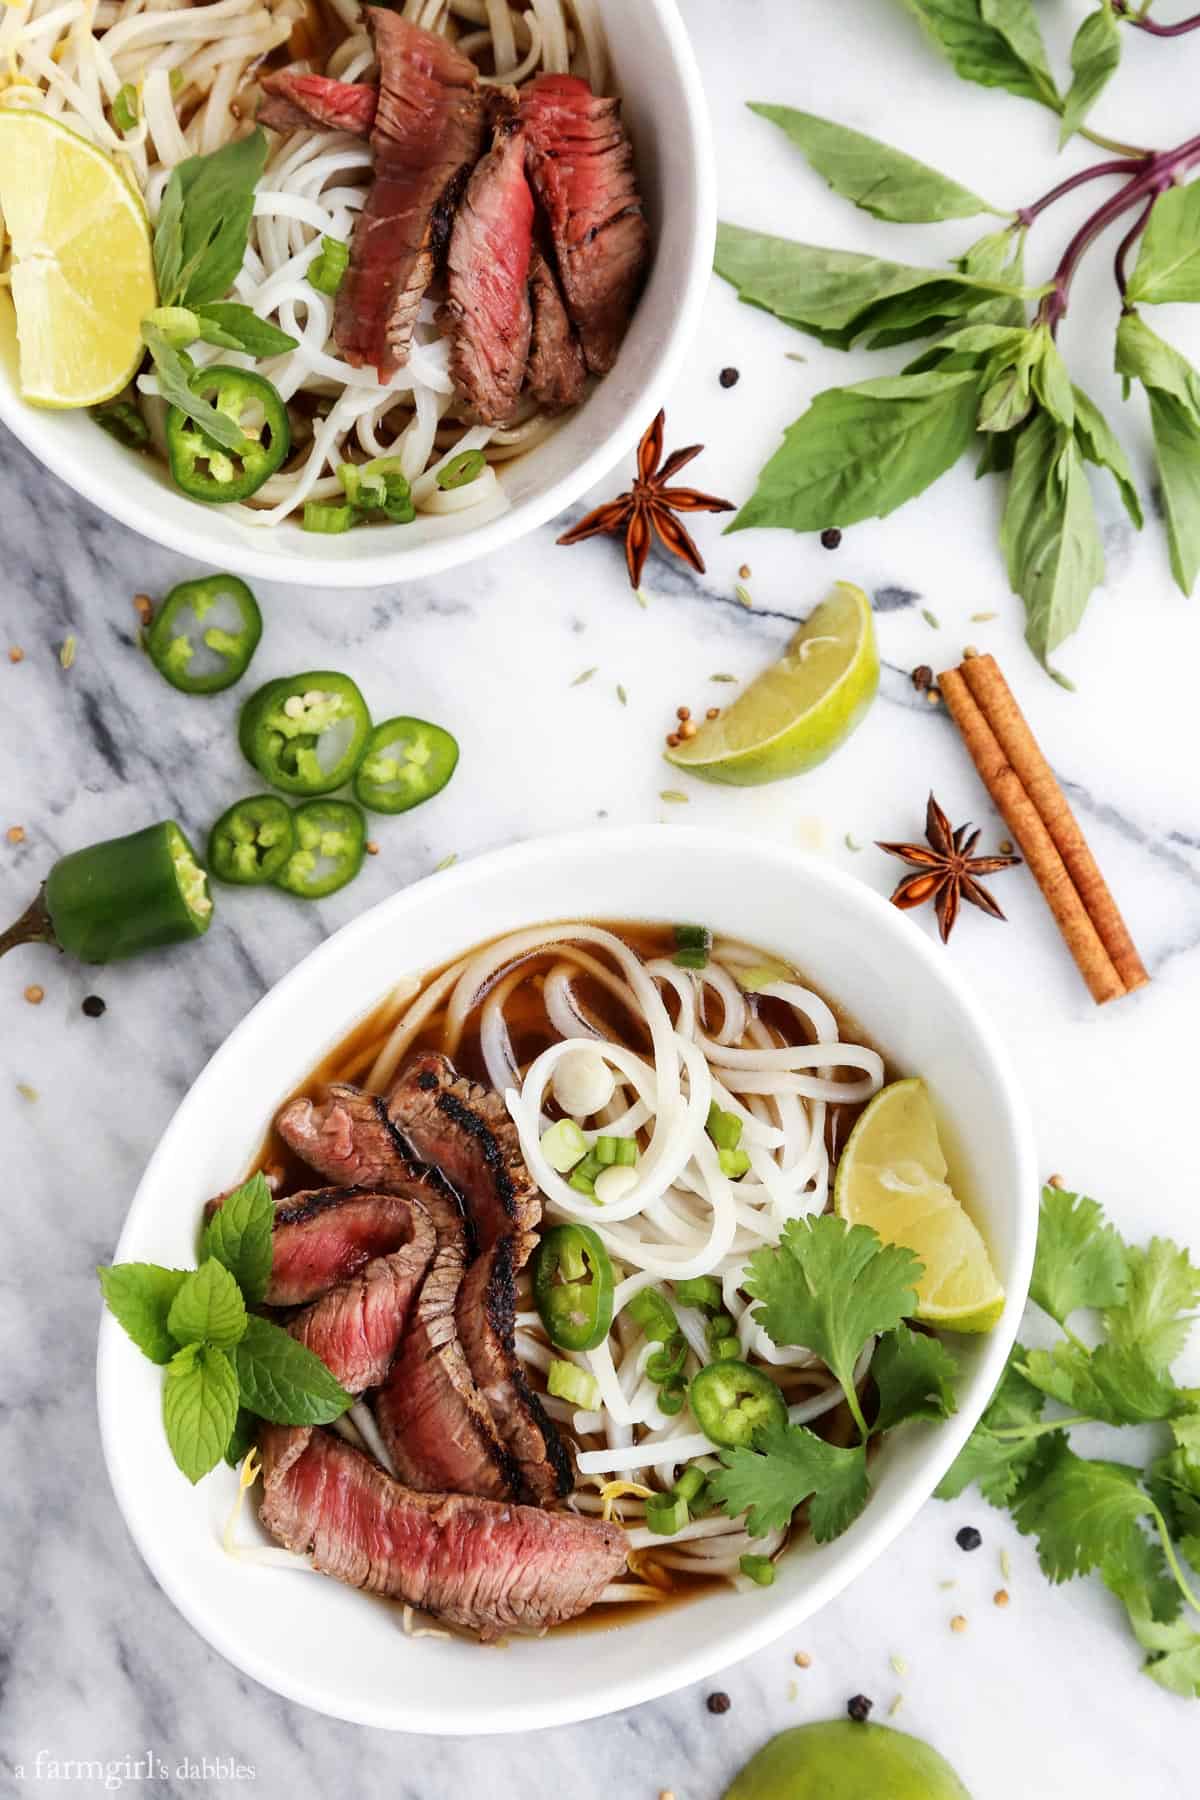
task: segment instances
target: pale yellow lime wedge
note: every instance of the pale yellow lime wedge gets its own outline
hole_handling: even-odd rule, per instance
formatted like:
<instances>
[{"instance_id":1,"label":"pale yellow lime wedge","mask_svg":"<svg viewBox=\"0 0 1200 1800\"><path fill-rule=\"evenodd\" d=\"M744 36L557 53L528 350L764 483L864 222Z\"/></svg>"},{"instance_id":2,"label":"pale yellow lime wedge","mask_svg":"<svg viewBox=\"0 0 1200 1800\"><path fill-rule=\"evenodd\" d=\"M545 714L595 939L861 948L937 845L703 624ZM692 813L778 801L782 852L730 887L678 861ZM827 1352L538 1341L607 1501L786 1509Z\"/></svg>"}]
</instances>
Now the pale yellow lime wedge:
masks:
<instances>
[{"instance_id":1,"label":"pale yellow lime wedge","mask_svg":"<svg viewBox=\"0 0 1200 1800\"><path fill-rule=\"evenodd\" d=\"M156 304L150 230L142 201L110 157L53 118L18 106L0 107L0 217L12 243L11 290L17 321L22 396L35 405L58 408L87 407L112 397L128 384L143 357L140 321Z\"/></svg>"},{"instance_id":2,"label":"pale yellow lime wedge","mask_svg":"<svg viewBox=\"0 0 1200 1800\"><path fill-rule=\"evenodd\" d=\"M835 1184L835 1209L847 1221L872 1227L884 1241L910 1247L923 1264L916 1317L931 1324L961 1332L987 1332L998 1322L1005 1297L982 1237L947 1182L948 1170L928 1092L922 1080L913 1077L887 1085L865 1108L849 1137L838 1166Z\"/></svg>"},{"instance_id":3,"label":"pale yellow lime wedge","mask_svg":"<svg viewBox=\"0 0 1200 1800\"><path fill-rule=\"evenodd\" d=\"M801 773L819 764L849 735L865 714L878 688L879 664L871 608L865 593L850 584L839 582L798 631L782 658L756 678L717 719L705 722L694 735L666 753L668 761L706 780L736 785L760 784Z\"/></svg>"}]
</instances>

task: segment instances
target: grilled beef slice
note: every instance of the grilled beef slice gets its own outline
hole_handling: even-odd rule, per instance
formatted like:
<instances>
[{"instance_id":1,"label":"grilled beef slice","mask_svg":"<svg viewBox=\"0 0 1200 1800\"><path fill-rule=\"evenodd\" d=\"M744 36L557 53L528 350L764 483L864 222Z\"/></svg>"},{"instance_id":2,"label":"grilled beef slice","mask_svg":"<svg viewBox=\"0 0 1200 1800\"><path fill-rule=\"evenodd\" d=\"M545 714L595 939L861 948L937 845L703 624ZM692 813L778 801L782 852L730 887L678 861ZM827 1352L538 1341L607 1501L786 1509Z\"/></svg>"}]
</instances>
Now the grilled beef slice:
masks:
<instances>
[{"instance_id":1,"label":"grilled beef slice","mask_svg":"<svg viewBox=\"0 0 1200 1800\"><path fill-rule=\"evenodd\" d=\"M372 364L383 381L390 378L407 360L420 302L430 281L462 187L481 152L487 113L485 94L476 84L475 66L446 40L407 23L395 12L369 5L366 9L380 67L380 95L370 137L374 158L374 179L353 233L349 267L335 303L334 337L343 356L354 365Z\"/></svg>"},{"instance_id":2,"label":"grilled beef slice","mask_svg":"<svg viewBox=\"0 0 1200 1800\"><path fill-rule=\"evenodd\" d=\"M584 396L587 372L581 348L572 328L556 276L546 256L535 240L530 263L529 286L532 326L527 375L529 391L536 402L546 411L557 412L577 405Z\"/></svg>"},{"instance_id":3,"label":"grilled beef slice","mask_svg":"<svg viewBox=\"0 0 1200 1800\"><path fill-rule=\"evenodd\" d=\"M409 1201L396 1196L353 1188L329 1188L287 1196L276 1207L271 1277L265 1298L269 1305L283 1307L306 1304L364 1268L372 1260L397 1250L414 1240L414 1213Z\"/></svg>"},{"instance_id":4,"label":"grilled beef slice","mask_svg":"<svg viewBox=\"0 0 1200 1800\"><path fill-rule=\"evenodd\" d=\"M291 1335L319 1356L347 1391L356 1394L380 1385L386 1378L406 1332L414 1302L436 1252L437 1240L432 1218L420 1203L392 1200L391 1205L405 1208L409 1217L409 1240L403 1247L376 1257L304 1309L288 1326Z\"/></svg>"},{"instance_id":5,"label":"grilled beef slice","mask_svg":"<svg viewBox=\"0 0 1200 1800\"><path fill-rule=\"evenodd\" d=\"M453 225L447 257L447 298L440 315L451 334L450 373L472 417L484 424L498 424L510 418L516 408L524 378L531 335L531 313L528 286L534 204L525 173L525 141L516 118L503 118L496 128L491 147L471 175Z\"/></svg>"},{"instance_id":6,"label":"grilled beef slice","mask_svg":"<svg viewBox=\"0 0 1200 1800\"><path fill-rule=\"evenodd\" d=\"M510 1631L540 1631L582 1614L626 1565L622 1528L561 1512L504 1504L472 1496L419 1494L406 1489L347 1443L322 1431L298 1432L286 1427L266 1427L260 1442L264 1458L264 1498L259 1513L265 1526L280 1543L301 1555L311 1551L316 1567L351 1586L395 1598L491 1641Z\"/></svg>"},{"instance_id":7,"label":"grilled beef slice","mask_svg":"<svg viewBox=\"0 0 1200 1800\"><path fill-rule=\"evenodd\" d=\"M361 138L369 137L378 105L379 91L373 84L343 82L324 76L297 72L285 69L266 76L262 82L264 96L257 109L257 123L283 133L312 129L346 132Z\"/></svg>"},{"instance_id":8,"label":"grilled beef slice","mask_svg":"<svg viewBox=\"0 0 1200 1800\"><path fill-rule=\"evenodd\" d=\"M611 370L641 288L649 258L649 235L636 182L632 147L621 122L619 99L594 96L584 80L566 75L539 76L522 93L521 115L529 145L529 165L535 193L548 219L565 297L590 372L599 376Z\"/></svg>"}]
</instances>

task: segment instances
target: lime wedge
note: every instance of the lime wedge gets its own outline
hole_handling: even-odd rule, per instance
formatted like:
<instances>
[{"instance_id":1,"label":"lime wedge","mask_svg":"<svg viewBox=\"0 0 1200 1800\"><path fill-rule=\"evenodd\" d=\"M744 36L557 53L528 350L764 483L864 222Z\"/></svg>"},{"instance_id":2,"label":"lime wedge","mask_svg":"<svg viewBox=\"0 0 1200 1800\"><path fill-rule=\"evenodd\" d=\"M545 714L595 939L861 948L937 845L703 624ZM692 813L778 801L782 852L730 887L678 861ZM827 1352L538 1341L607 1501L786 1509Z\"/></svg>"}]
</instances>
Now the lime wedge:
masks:
<instances>
[{"instance_id":1,"label":"lime wedge","mask_svg":"<svg viewBox=\"0 0 1200 1800\"><path fill-rule=\"evenodd\" d=\"M24 398L35 405L58 408L85 407L112 397L126 386L143 358L139 323L156 302L149 222L140 198L110 157L54 119L21 107L0 108L0 213L12 242L11 292L17 320L21 388Z\"/></svg>"},{"instance_id":2,"label":"lime wedge","mask_svg":"<svg viewBox=\"0 0 1200 1800\"><path fill-rule=\"evenodd\" d=\"M665 753L669 762L707 780L735 785L756 785L799 774L821 763L847 737L865 715L878 687L879 663L870 604L862 589L839 582L798 631L782 658L756 678L720 716L701 725L695 735Z\"/></svg>"},{"instance_id":3,"label":"lime wedge","mask_svg":"<svg viewBox=\"0 0 1200 1800\"><path fill-rule=\"evenodd\" d=\"M948 1166L940 1144L932 1105L923 1080L912 1078L889 1084L869 1103L853 1128L838 1165L834 1194L836 1211L847 1221L872 1227L885 1242L908 1246L925 1267L918 1289L917 1319L960 1332L980 1333L991 1330L1001 1316L1005 1299L982 1236L947 1183Z\"/></svg>"},{"instance_id":4,"label":"lime wedge","mask_svg":"<svg viewBox=\"0 0 1200 1800\"><path fill-rule=\"evenodd\" d=\"M886 1727L844 1719L806 1724L784 1732L768 1742L734 1780L723 1800L971 1800L967 1790L944 1759L922 1740Z\"/></svg>"}]
</instances>

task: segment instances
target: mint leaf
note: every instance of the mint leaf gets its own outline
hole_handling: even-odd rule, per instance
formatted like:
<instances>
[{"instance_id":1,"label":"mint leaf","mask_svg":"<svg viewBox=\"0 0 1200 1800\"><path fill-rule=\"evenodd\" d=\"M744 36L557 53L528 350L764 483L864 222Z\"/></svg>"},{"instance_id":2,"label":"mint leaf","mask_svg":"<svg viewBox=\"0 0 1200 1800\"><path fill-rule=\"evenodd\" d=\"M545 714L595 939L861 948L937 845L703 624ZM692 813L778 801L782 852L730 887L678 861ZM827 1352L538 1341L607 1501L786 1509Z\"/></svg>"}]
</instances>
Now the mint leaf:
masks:
<instances>
[{"instance_id":1,"label":"mint leaf","mask_svg":"<svg viewBox=\"0 0 1200 1800\"><path fill-rule=\"evenodd\" d=\"M1104 577L1104 555L1080 451L1070 430L1039 410L1016 438L1011 480L1000 534L1011 586L1025 601L1027 619L1026 640L1042 662L1079 626L1091 593Z\"/></svg>"},{"instance_id":2,"label":"mint leaf","mask_svg":"<svg viewBox=\"0 0 1200 1800\"><path fill-rule=\"evenodd\" d=\"M823 1359L846 1391L847 1401L864 1436L865 1429L854 1386L853 1371L862 1348L873 1335L888 1331L916 1309L916 1285L924 1270L909 1248L883 1244L874 1230L862 1225L849 1226L834 1214L789 1220L784 1227L778 1247L756 1251L748 1261L744 1286L752 1298L761 1302L753 1316L777 1345L804 1346Z\"/></svg>"},{"instance_id":3,"label":"mint leaf","mask_svg":"<svg viewBox=\"0 0 1200 1800\"><path fill-rule=\"evenodd\" d=\"M1009 1364L983 1416L935 1492L943 1500L954 1499L975 1481L986 1499L996 1507L1009 1504L1038 1452L1044 1395L1022 1377L1018 1365L1029 1354L1018 1344L1012 1353Z\"/></svg>"},{"instance_id":4,"label":"mint leaf","mask_svg":"<svg viewBox=\"0 0 1200 1800\"><path fill-rule=\"evenodd\" d=\"M180 1345L207 1343L222 1348L233 1348L247 1330L247 1316L244 1302L234 1277L218 1261L208 1260L186 1278L172 1304L167 1322L169 1331Z\"/></svg>"},{"instance_id":5,"label":"mint leaf","mask_svg":"<svg viewBox=\"0 0 1200 1800\"><path fill-rule=\"evenodd\" d=\"M979 378L973 371L939 371L867 381L853 387L827 390L817 396L806 414L786 431L784 443L761 471L757 488L728 529L734 531L769 525L805 532L886 515L928 487L960 458L974 436Z\"/></svg>"},{"instance_id":6,"label":"mint leaf","mask_svg":"<svg viewBox=\"0 0 1200 1800\"><path fill-rule=\"evenodd\" d=\"M145 1263L125 1263L111 1266L98 1266L97 1271L105 1304L137 1347L154 1363L164 1365L170 1361L178 1347L167 1326L168 1313L179 1290L188 1277L188 1272Z\"/></svg>"},{"instance_id":7,"label":"mint leaf","mask_svg":"<svg viewBox=\"0 0 1200 1800\"><path fill-rule=\"evenodd\" d=\"M164 1425L171 1451L178 1466L193 1485L212 1470L222 1458L233 1431L238 1409L238 1379L224 1351L205 1344L189 1343L177 1352L167 1366L162 1403Z\"/></svg>"},{"instance_id":8,"label":"mint leaf","mask_svg":"<svg viewBox=\"0 0 1200 1800\"><path fill-rule=\"evenodd\" d=\"M249 223L252 215L255 189L265 166L268 142L261 128L207 155L191 157L174 168L168 181L163 203L180 237L178 293L170 298L160 289L160 303L193 307L222 299L231 287L244 261ZM172 186L178 190L168 201Z\"/></svg>"},{"instance_id":9,"label":"mint leaf","mask_svg":"<svg viewBox=\"0 0 1200 1800\"><path fill-rule=\"evenodd\" d=\"M1200 300L1200 183L1192 182L1184 186L1169 186L1155 200L1147 227L1140 241L1138 259L1127 286L1126 299L1129 304L1140 302L1151 304Z\"/></svg>"},{"instance_id":10,"label":"mint leaf","mask_svg":"<svg viewBox=\"0 0 1200 1800\"><path fill-rule=\"evenodd\" d=\"M1121 1463L1081 1459L1069 1449L1065 1437L1057 1433L1043 1440L1012 1508L1014 1522L1023 1534L1037 1536L1039 1563L1050 1581L1057 1583L1093 1569L1114 1552L1127 1533L1138 1530L1137 1521L1152 1512L1154 1504L1138 1484L1138 1470Z\"/></svg>"},{"instance_id":11,"label":"mint leaf","mask_svg":"<svg viewBox=\"0 0 1200 1800\"><path fill-rule=\"evenodd\" d=\"M959 77L985 86L1003 88L1016 96L1030 98L1057 111L1060 103L1029 0L927 0L903 0L909 10L918 17L936 46L947 56Z\"/></svg>"},{"instance_id":12,"label":"mint leaf","mask_svg":"<svg viewBox=\"0 0 1200 1800\"><path fill-rule=\"evenodd\" d=\"M272 1268L273 1252L274 1203L262 1173L258 1172L227 1196L206 1226L201 1247L201 1260L211 1258L228 1269L249 1305L258 1305L265 1297Z\"/></svg>"},{"instance_id":13,"label":"mint leaf","mask_svg":"<svg viewBox=\"0 0 1200 1800\"><path fill-rule=\"evenodd\" d=\"M1183 1350L1200 1303L1200 1270L1191 1264L1188 1252L1167 1239L1153 1238L1145 1248L1133 1247L1126 1250L1127 1282L1123 1299L1105 1312L1104 1323L1110 1342L1119 1348L1140 1350L1150 1365L1165 1370Z\"/></svg>"},{"instance_id":14,"label":"mint leaf","mask_svg":"<svg viewBox=\"0 0 1200 1800\"><path fill-rule=\"evenodd\" d=\"M243 1407L239 1406L232 1434L224 1452L224 1459L230 1467L237 1468L256 1442L258 1423L253 1414Z\"/></svg>"},{"instance_id":15,"label":"mint leaf","mask_svg":"<svg viewBox=\"0 0 1200 1800\"><path fill-rule=\"evenodd\" d=\"M935 1420L947 1418L957 1409L955 1389L959 1371L953 1355L934 1337L912 1330L902 1322L880 1338L871 1362L871 1373L879 1393L879 1407L872 1429L876 1432L886 1431L908 1418Z\"/></svg>"},{"instance_id":16,"label":"mint leaf","mask_svg":"<svg viewBox=\"0 0 1200 1800\"><path fill-rule=\"evenodd\" d=\"M825 119L784 106L750 102L750 110L782 129L834 191L877 218L895 222L929 222L1003 212L939 171L878 140Z\"/></svg>"},{"instance_id":17,"label":"mint leaf","mask_svg":"<svg viewBox=\"0 0 1200 1800\"><path fill-rule=\"evenodd\" d=\"M1102 1345L1092 1353L1076 1343L1060 1342L1049 1351L1035 1349L1026 1355L1020 1371L1036 1387L1074 1412L1114 1426L1169 1419L1182 1403L1182 1394L1172 1381L1148 1362L1138 1346Z\"/></svg>"},{"instance_id":18,"label":"mint leaf","mask_svg":"<svg viewBox=\"0 0 1200 1800\"><path fill-rule=\"evenodd\" d=\"M199 334L203 341L260 358L277 356L297 347L298 340L257 315L250 307L238 303L214 301L199 305L194 309L200 325Z\"/></svg>"},{"instance_id":19,"label":"mint leaf","mask_svg":"<svg viewBox=\"0 0 1200 1800\"><path fill-rule=\"evenodd\" d=\"M864 1507L869 1491L865 1446L843 1449L828 1443L804 1427L777 1423L757 1434L758 1449L721 1450L722 1469L709 1473L708 1490L731 1518L747 1513L747 1529L752 1537L786 1529L797 1506L810 1499L808 1522L816 1543L827 1543L847 1529Z\"/></svg>"},{"instance_id":20,"label":"mint leaf","mask_svg":"<svg viewBox=\"0 0 1200 1800\"><path fill-rule=\"evenodd\" d=\"M1144 522L1140 501L1125 452L1103 415L1083 390L1076 385L1073 389L1075 420L1074 429L1080 450L1086 461L1109 470L1116 481L1127 512L1136 529L1141 530Z\"/></svg>"},{"instance_id":21,"label":"mint leaf","mask_svg":"<svg viewBox=\"0 0 1200 1800\"><path fill-rule=\"evenodd\" d=\"M192 366L183 353L174 347L159 326L143 321L141 334L152 358L160 392L163 398L193 420L209 438L223 448L243 453L249 446L235 420L220 412L207 401L193 392L189 385Z\"/></svg>"},{"instance_id":22,"label":"mint leaf","mask_svg":"<svg viewBox=\"0 0 1200 1800\"><path fill-rule=\"evenodd\" d=\"M1117 68L1121 54L1121 34L1109 0L1103 0L1101 8L1084 19L1073 40L1071 51L1072 84L1065 98L1059 141L1060 149L1080 127Z\"/></svg>"},{"instance_id":23,"label":"mint leaf","mask_svg":"<svg viewBox=\"0 0 1200 1800\"><path fill-rule=\"evenodd\" d=\"M1200 377L1184 357L1149 328L1135 312L1123 315L1117 331L1115 367L1126 380L1139 379L1147 395L1167 526L1171 568L1177 585L1185 595L1190 595L1200 569Z\"/></svg>"},{"instance_id":24,"label":"mint leaf","mask_svg":"<svg viewBox=\"0 0 1200 1800\"><path fill-rule=\"evenodd\" d=\"M319 1357L280 1327L254 1315L247 1317L245 1333L233 1352L243 1406L261 1418L280 1424L313 1425L330 1423L353 1405L353 1396L345 1391Z\"/></svg>"},{"instance_id":25,"label":"mint leaf","mask_svg":"<svg viewBox=\"0 0 1200 1800\"><path fill-rule=\"evenodd\" d=\"M1105 1222L1102 1208L1094 1200L1048 1185L1042 1191L1035 1266L1029 1296L1062 1326L1073 1312L1081 1308L1106 1308L1122 1300L1126 1285L1126 1253L1118 1233Z\"/></svg>"}]
</instances>

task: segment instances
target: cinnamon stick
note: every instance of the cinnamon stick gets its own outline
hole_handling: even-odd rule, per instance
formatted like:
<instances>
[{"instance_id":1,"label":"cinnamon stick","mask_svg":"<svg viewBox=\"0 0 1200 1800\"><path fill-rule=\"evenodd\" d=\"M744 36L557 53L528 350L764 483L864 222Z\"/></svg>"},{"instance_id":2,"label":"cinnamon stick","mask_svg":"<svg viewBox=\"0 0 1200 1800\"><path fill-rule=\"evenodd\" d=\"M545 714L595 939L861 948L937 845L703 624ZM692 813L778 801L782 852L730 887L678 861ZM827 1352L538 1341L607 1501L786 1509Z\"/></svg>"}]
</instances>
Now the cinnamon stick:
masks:
<instances>
[{"instance_id":1,"label":"cinnamon stick","mask_svg":"<svg viewBox=\"0 0 1200 1800\"><path fill-rule=\"evenodd\" d=\"M1067 802L992 656L977 656L938 677L939 688L980 775L1034 875L1094 1000L1100 1005L1144 985L1149 979L1118 909Z\"/></svg>"}]
</instances>

